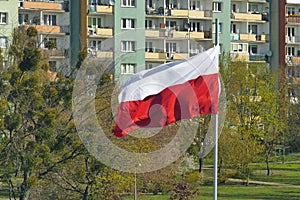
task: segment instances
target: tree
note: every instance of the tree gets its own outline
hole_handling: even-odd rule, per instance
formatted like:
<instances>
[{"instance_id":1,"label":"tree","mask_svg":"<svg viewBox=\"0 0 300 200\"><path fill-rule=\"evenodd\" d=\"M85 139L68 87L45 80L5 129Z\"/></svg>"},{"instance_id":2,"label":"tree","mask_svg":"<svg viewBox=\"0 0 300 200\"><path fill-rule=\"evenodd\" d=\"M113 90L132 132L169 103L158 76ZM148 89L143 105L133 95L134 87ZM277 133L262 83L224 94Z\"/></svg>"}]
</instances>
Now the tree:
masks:
<instances>
[{"instance_id":1,"label":"tree","mask_svg":"<svg viewBox=\"0 0 300 200\"><path fill-rule=\"evenodd\" d=\"M79 155L83 147L79 139L75 133L75 129L72 119L72 113L70 112L72 85L71 81L61 76L59 76L57 81L53 82L49 81L49 72L40 68L45 64L39 55L33 55L39 51L35 46L28 46L35 43L33 37L35 31L30 31L31 34L27 35L27 33L23 28L14 30L14 38L16 39L11 46L11 54L14 64L0 74L1 93L0 98L3 103L1 107L1 127L0 131L3 139L0 145L0 165L3 172L2 177L8 184L13 195L18 191L20 200L25 200L30 198L30 189L36 186L49 173L59 169L60 165ZM12 183L13 177L18 177L20 182L16 188ZM19 50L18 47L24 47Z\"/></svg>"},{"instance_id":2,"label":"tree","mask_svg":"<svg viewBox=\"0 0 300 200\"><path fill-rule=\"evenodd\" d=\"M280 141L280 136L285 125L280 120L278 98L278 94L275 89L275 82L273 77L264 65L252 64L248 64L244 62L230 62L226 67L222 68L222 73L224 80L228 103L227 123L220 140L220 158L224 166L228 166L238 170L245 178L249 179L251 171L249 164L259 160L261 153L263 153L266 161L268 173L269 175L269 158L275 147Z\"/></svg>"}]
</instances>

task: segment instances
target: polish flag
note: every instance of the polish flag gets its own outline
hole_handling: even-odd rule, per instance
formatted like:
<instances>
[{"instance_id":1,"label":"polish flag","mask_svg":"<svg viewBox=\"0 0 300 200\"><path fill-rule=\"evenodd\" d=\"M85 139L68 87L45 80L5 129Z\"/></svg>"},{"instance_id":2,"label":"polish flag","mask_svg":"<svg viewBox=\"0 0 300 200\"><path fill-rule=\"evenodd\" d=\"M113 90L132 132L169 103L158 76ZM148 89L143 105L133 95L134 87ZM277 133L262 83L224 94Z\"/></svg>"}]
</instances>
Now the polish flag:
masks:
<instances>
[{"instance_id":1,"label":"polish flag","mask_svg":"<svg viewBox=\"0 0 300 200\"><path fill-rule=\"evenodd\" d=\"M202 114L217 114L218 110L219 82L218 74L219 70L218 67L219 47L217 46L187 59L163 64L157 67L134 74L123 86L121 92L118 97L119 103L114 132L115 137L121 137L136 129L141 128L159 127L166 126L182 119L189 119Z\"/></svg>"}]
</instances>

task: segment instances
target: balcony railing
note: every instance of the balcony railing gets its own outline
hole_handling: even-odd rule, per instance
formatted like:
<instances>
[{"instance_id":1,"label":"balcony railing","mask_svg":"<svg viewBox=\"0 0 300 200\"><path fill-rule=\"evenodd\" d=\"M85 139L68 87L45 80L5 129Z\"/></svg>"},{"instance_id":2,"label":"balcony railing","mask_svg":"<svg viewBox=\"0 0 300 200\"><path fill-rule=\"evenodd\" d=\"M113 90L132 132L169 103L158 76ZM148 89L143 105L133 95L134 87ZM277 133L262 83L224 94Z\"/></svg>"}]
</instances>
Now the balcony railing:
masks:
<instances>
[{"instance_id":1,"label":"balcony railing","mask_svg":"<svg viewBox=\"0 0 300 200\"><path fill-rule=\"evenodd\" d=\"M178 38L189 38L198 39L211 38L212 34L211 35L211 31L195 32L190 32L190 37L188 31L178 31L173 28L167 29L169 28L162 28L160 29L146 29L145 34L146 37L159 38L159 37Z\"/></svg>"},{"instance_id":2,"label":"balcony railing","mask_svg":"<svg viewBox=\"0 0 300 200\"><path fill-rule=\"evenodd\" d=\"M293 15L289 15L287 18L287 22L290 23L300 23L300 14L295 14Z\"/></svg>"},{"instance_id":3,"label":"balcony railing","mask_svg":"<svg viewBox=\"0 0 300 200\"><path fill-rule=\"evenodd\" d=\"M40 25L36 25L32 26L35 27L39 33L61 33L61 28L60 26L56 26ZM29 27L31 25L25 25L25 28Z\"/></svg>"},{"instance_id":4,"label":"balcony railing","mask_svg":"<svg viewBox=\"0 0 300 200\"><path fill-rule=\"evenodd\" d=\"M188 54L186 53L176 53L160 52L145 52L145 58L151 60L179 60L186 59L188 58Z\"/></svg>"},{"instance_id":5,"label":"balcony railing","mask_svg":"<svg viewBox=\"0 0 300 200\"><path fill-rule=\"evenodd\" d=\"M69 54L68 55L68 50L62 50L52 49L50 50L43 50L44 54L48 56L50 57L48 58L67 58Z\"/></svg>"},{"instance_id":6,"label":"balcony railing","mask_svg":"<svg viewBox=\"0 0 300 200\"><path fill-rule=\"evenodd\" d=\"M212 17L212 11L210 10L197 10L179 9L165 9L165 12L163 7L158 7L160 8L152 8L146 9L146 14L149 15L154 15L161 16L165 15L168 16L181 17L200 18L208 17Z\"/></svg>"},{"instance_id":7,"label":"balcony railing","mask_svg":"<svg viewBox=\"0 0 300 200\"><path fill-rule=\"evenodd\" d=\"M300 43L300 37L298 36L286 36L286 43Z\"/></svg>"},{"instance_id":8,"label":"balcony railing","mask_svg":"<svg viewBox=\"0 0 300 200\"><path fill-rule=\"evenodd\" d=\"M235 61L249 61L250 58L249 53L233 53L232 51L231 56L231 58Z\"/></svg>"},{"instance_id":9,"label":"balcony railing","mask_svg":"<svg viewBox=\"0 0 300 200\"><path fill-rule=\"evenodd\" d=\"M262 54L256 54L254 55L250 55L249 57L249 61L266 61L266 55Z\"/></svg>"},{"instance_id":10,"label":"balcony railing","mask_svg":"<svg viewBox=\"0 0 300 200\"><path fill-rule=\"evenodd\" d=\"M236 20L240 20L255 21L262 21L262 14L258 14L246 13L233 13L231 18Z\"/></svg>"},{"instance_id":11,"label":"balcony railing","mask_svg":"<svg viewBox=\"0 0 300 200\"><path fill-rule=\"evenodd\" d=\"M230 37L231 40L237 40L252 41L267 41L268 39L268 35L266 34L249 34L245 33L243 34L231 34Z\"/></svg>"},{"instance_id":12,"label":"balcony railing","mask_svg":"<svg viewBox=\"0 0 300 200\"><path fill-rule=\"evenodd\" d=\"M112 13L113 11L113 6L110 6L98 5L96 9L96 12L101 13Z\"/></svg>"},{"instance_id":13,"label":"balcony railing","mask_svg":"<svg viewBox=\"0 0 300 200\"><path fill-rule=\"evenodd\" d=\"M51 10L62 10L62 5L61 3L51 2L38 2L24 1L22 5L24 9L25 8L35 8Z\"/></svg>"}]
</instances>

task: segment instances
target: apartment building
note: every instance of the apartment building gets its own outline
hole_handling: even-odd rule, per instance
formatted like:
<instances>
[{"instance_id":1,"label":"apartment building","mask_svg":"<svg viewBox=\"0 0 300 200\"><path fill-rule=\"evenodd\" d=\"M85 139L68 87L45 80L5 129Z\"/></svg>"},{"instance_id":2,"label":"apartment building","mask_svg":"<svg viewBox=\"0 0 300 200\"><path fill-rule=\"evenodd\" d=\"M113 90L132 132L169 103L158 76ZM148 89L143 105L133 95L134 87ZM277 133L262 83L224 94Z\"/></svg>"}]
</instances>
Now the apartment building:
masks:
<instances>
[{"instance_id":1,"label":"apartment building","mask_svg":"<svg viewBox=\"0 0 300 200\"><path fill-rule=\"evenodd\" d=\"M287 67L287 74L288 82L292 84L299 84L300 82L300 1L291 0L287 0L287 2L285 12L286 19L285 38L285 60Z\"/></svg>"},{"instance_id":2,"label":"apartment building","mask_svg":"<svg viewBox=\"0 0 300 200\"><path fill-rule=\"evenodd\" d=\"M88 52L89 56L107 59L111 59L115 67L115 76L126 79L132 74L145 69L149 69L170 61L184 59L201 52L213 46L215 42L215 19L218 19L219 39L221 50L231 55L233 59L253 62L270 63L274 70L283 66L290 80L298 81L299 76L300 50L299 27L300 0L288 0L284 1L272 0L149 0L142 1L134 0L80 0L76 1L62 0L26 0L22 1L0 0L1 31L0 44L3 50L7 48L12 29L18 25L35 26L39 33L39 43L44 52L49 56L50 64L55 71L70 71L70 66L74 67L78 59L78 53L82 50Z\"/></svg>"},{"instance_id":3,"label":"apartment building","mask_svg":"<svg viewBox=\"0 0 300 200\"><path fill-rule=\"evenodd\" d=\"M2 50L2 52L4 59L0 65L0 66L7 67L8 65L8 58L7 56L9 44L12 38L12 33L14 28L18 26L18 2L14 0L1 0L0 3L0 47Z\"/></svg>"},{"instance_id":4,"label":"apartment building","mask_svg":"<svg viewBox=\"0 0 300 200\"><path fill-rule=\"evenodd\" d=\"M65 74L70 70L69 63L70 31L69 6L69 1L63 0L51 0L35 1L25 0L23 1L19 1L18 10L18 22L19 26L32 26L36 28L38 32L38 42L39 48L41 48L44 54L48 57L50 66L52 70L61 72Z\"/></svg>"},{"instance_id":5,"label":"apartment building","mask_svg":"<svg viewBox=\"0 0 300 200\"><path fill-rule=\"evenodd\" d=\"M265 0L177 0L147 0L143 1L131 0L112 1L110 0L88 0L88 19L81 18L86 21L88 31L87 44L89 55L100 58L113 58L115 67L115 76L125 78L130 75L144 69L149 69L170 61L184 59L202 52L207 49L213 46L215 42L215 19L218 19L219 41L222 51L230 53L233 59L242 60L249 62L265 62L269 59L266 55L270 52L269 43L269 2ZM113 38L111 44L107 44L108 38Z\"/></svg>"}]
</instances>

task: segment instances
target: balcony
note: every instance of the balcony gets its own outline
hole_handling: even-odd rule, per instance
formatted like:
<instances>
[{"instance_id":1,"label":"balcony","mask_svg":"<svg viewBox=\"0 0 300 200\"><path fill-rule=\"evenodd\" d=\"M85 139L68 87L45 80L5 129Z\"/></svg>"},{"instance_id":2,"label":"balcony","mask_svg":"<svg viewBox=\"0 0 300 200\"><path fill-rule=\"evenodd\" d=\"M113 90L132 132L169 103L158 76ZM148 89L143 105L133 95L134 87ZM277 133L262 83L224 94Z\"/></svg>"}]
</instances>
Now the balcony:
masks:
<instances>
[{"instance_id":1,"label":"balcony","mask_svg":"<svg viewBox=\"0 0 300 200\"><path fill-rule=\"evenodd\" d=\"M49 56L50 60L51 58L53 59L57 59L61 58L59 59L67 58L68 56L68 51L66 50L62 50L53 49L49 50L43 50L43 53L48 56Z\"/></svg>"},{"instance_id":2,"label":"balcony","mask_svg":"<svg viewBox=\"0 0 300 200\"><path fill-rule=\"evenodd\" d=\"M240 40L251 41L256 41L256 34L240 34Z\"/></svg>"},{"instance_id":3,"label":"balcony","mask_svg":"<svg viewBox=\"0 0 300 200\"><path fill-rule=\"evenodd\" d=\"M111 38L113 35L113 29L111 28L97 28L94 32L94 30L90 28L88 31L90 37L91 36L100 36L106 38Z\"/></svg>"},{"instance_id":4,"label":"balcony","mask_svg":"<svg viewBox=\"0 0 300 200\"><path fill-rule=\"evenodd\" d=\"M112 15L113 10L113 6L109 6L99 5L96 7L96 12L99 13L111 13Z\"/></svg>"},{"instance_id":5,"label":"balcony","mask_svg":"<svg viewBox=\"0 0 300 200\"><path fill-rule=\"evenodd\" d=\"M190 11L186 10L178 10L174 9L176 10L171 10L171 16L178 17L188 17L188 12Z\"/></svg>"},{"instance_id":6,"label":"balcony","mask_svg":"<svg viewBox=\"0 0 300 200\"><path fill-rule=\"evenodd\" d=\"M171 53L155 52L145 52L145 59L146 59L154 61L163 61L174 60L178 60L187 59L188 58L188 54L186 53Z\"/></svg>"},{"instance_id":7,"label":"balcony","mask_svg":"<svg viewBox=\"0 0 300 200\"><path fill-rule=\"evenodd\" d=\"M190 38L195 39L204 39L205 37L205 36L204 32L190 32Z\"/></svg>"},{"instance_id":8,"label":"balcony","mask_svg":"<svg viewBox=\"0 0 300 200\"><path fill-rule=\"evenodd\" d=\"M61 28L60 26L56 26L40 25L36 25L32 26L35 27L37 29L38 33L43 33L58 34L63 32L61 32ZM29 26L30 25L25 25L25 28L28 28Z\"/></svg>"},{"instance_id":9,"label":"balcony","mask_svg":"<svg viewBox=\"0 0 300 200\"><path fill-rule=\"evenodd\" d=\"M161 60L162 58L162 60L166 59L166 53L152 52L145 52L145 59L157 60Z\"/></svg>"},{"instance_id":10,"label":"balcony","mask_svg":"<svg viewBox=\"0 0 300 200\"><path fill-rule=\"evenodd\" d=\"M266 55L262 54L256 54L254 55L250 55L249 57L249 61L253 61L258 62L260 61L263 62L261 61L265 62L266 60Z\"/></svg>"},{"instance_id":11,"label":"balcony","mask_svg":"<svg viewBox=\"0 0 300 200\"><path fill-rule=\"evenodd\" d=\"M233 13L232 15L232 19L237 20L255 21L262 21L262 14L258 14L246 13Z\"/></svg>"},{"instance_id":12,"label":"balcony","mask_svg":"<svg viewBox=\"0 0 300 200\"><path fill-rule=\"evenodd\" d=\"M295 14L293 15L289 15L287 18L287 22L290 23L300 23L300 14Z\"/></svg>"},{"instance_id":13,"label":"balcony","mask_svg":"<svg viewBox=\"0 0 300 200\"><path fill-rule=\"evenodd\" d=\"M286 36L286 43L291 43L289 44L296 43L300 43L300 37L298 36Z\"/></svg>"},{"instance_id":14,"label":"balcony","mask_svg":"<svg viewBox=\"0 0 300 200\"><path fill-rule=\"evenodd\" d=\"M113 52L111 51L98 51L96 52L97 58L113 58Z\"/></svg>"},{"instance_id":15,"label":"balcony","mask_svg":"<svg viewBox=\"0 0 300 200\"><path fill-rule=\"evenodd\" d=\"M37 9L54 10L62 10L62 5L60 3L50 2L38 2L24 1L23 4L23 8L32 9Z\"/></svg>"},{"instance_id":16,"label":"balcony","mask_svg":"<svg viewBox=\"0 0 300 200\"><path fill-rule=\"evenodd\" d=\"M249 59L249 54L247 53L231 53L231 56L234 61L249 61L250 57Z\"/></svg>"},{"instance_id":17,"label":"balcony","mask_svg":"<svg viewBox=\"0 0 300 200\"><path fill-rule=\"evenodd\" d=\"M211 18L212 16L212 11L208 10L190 10L189 17L192 18L197 18L195 19L199 18L203 18L207 17Z\"/></svg>"},{"instance_id":18,"label":"balcony","mask_svg":"<svg viewBox=\"0 0 300 200\"><path fill-rule=\"evenodd\" d=\"M158 38L160 35L159 31L160 32L159 30L145 30L145 36L147 37Z\"/></svg>"},{"instance_id":19,"label":"balcony","mask_svg":"<svg viewBox=\"0 0 300 200\"><path fill-rule=\"evenodd\" d=\"M264 42L268 40L268 35L266 34L256 35L258 34L248 34L244 33L246 34L231 34L230 37L231 41L237 40L250 41L260 41Z\"/></svg>"}]
</instances>

